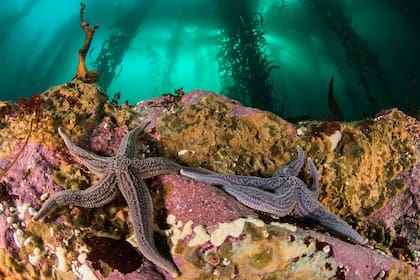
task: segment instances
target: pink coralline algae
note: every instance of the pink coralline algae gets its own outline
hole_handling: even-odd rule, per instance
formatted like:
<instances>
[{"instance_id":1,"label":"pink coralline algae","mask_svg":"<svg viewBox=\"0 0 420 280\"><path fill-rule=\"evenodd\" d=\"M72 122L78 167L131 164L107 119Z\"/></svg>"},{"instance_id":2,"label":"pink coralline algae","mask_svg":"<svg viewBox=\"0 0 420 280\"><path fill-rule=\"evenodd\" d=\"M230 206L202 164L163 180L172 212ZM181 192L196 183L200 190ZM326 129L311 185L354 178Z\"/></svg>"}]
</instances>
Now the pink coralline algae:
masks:
<instances>
[{"instance_id":1,"label":"pink coralline algae","mask_svg":"<svg viewBox=\"0 0 420 280\"><path fill-rule=\"evenodd\" d=\"M140 268L135 271L125 274L121 273L118 271L114 271L110 273L106 279L109 280L164 280L165 278L158 272L155 269L151 264L147 264L149 265L144 265Z\"/></svg>"},{"instance_id":2,"label":"pink coralline algae","mask_svg":"<svg viewBox=\"0 0 420 280\"><path fill-rule=\"evenodd\" d=\"M211 188L207 185L199 182L195 182L178 176L165 175L158 178L158 183L167 187L168 194L167 195L166 206L169 211L168 213L176 216L179 221L185 223L191 220L197 225L204 225L211 228L225 221L229 221L237 219L244 216L257 216L252 211L227 195L217 188Z\"/></svg>"},{"instance_id":3,"label":"pink coralline algae","mask_svg":"<svg viewBox=\"0 0 420 280\"><path fill-rule=\"evenodd\" d=\"M385 278L385 274L389 276L387 272L389 268L393 268L397 270L403 268L405 264L388 255L381 254L367 247L357 246L343 241L327 235L323 235L319 233L305 230L298 230L296 235L306 236L305 240L307 245L314 243L315 251L324 251L327 257L326 260L336 261L341 267L341 269L337 269L336 274L337 279L355 280L360 279L378 279ZM420 273L420 269L416 269L417 273Z\"/></svg>"},{"instance_id":4,"label":"pink coralline algae","mask_svg":"<svg viewBox=\"0 0 420 280\"><path fill-rule=\"evenodd\" d=\"M25 148L21 155L9 170L6 177L0 179L0 182L4 196L1 197L4 208L4 214L10 215L10 207L21 207L25 204L33 205L37 205L41 195L47 190L53 193L63 189L60 185L56 184L52 178L52 168L58 165L62 159L60 155L56 152L48 149L40 143L29 143ZM20 149L19 143L10 156L0 161L0 170L6 168L15 157L16 151ZM21 221L26 221L31 218L27 212L21 216Z\"/></svg>"},{"instance_id":5,"label":"pink coralline algae","mask_svg":"<svg viewBox=\"0 0 420 280\"><path fill-rule=\"evenodd\" d=\"M370 221L380 225L384 225L385 229L390 232L393 236L399 236L393 244L393 254L400 259L405 259L410 258L413 252L420 252L419 237L419 221L418 219L420 211L420 160L417 160L416 166L410 170L401 172L396 176L396 180L405 184L405 189L386 203L384 207L372 215L369 219ZM420 141L417 145L417 149L420 155Z\"/></svg>"},{"instance_id":6,"label":"pink coralline algae","mask_svg":"<svg viewBox=\"0 0 420 280\"><path fill-rule=\"evenodd\" d=\"M90 149L95 153L102 154L102 155L111 156L116 152L123 137L128 131L128 127L115 127L115 124L111 122L109 117L105 117L102 122L97 125L92 132L88 140Z\"/></svg>"},{"instance_id":7,"label":"pink coralline algae","mask_svg":"<svg viewBox=\"0 0 420 280\"><path fill-rule=\"evenodd\" d=\"M57 185L52 179L52 167L57 165L61 158L53 151L46 149L41 143L31 143L26 145L24 151L14 164L10 168L6 176L0 179L1 193L0 200L3 210L0 216L0 232L5 233L0 236L0 248L5 248L11 252L17 253L19 250L18 246L14 240L14 234L26 223L31 219L30 209L34 210L33 207L37 205L40 198L47 188L53 193L60 190L61 186ZM3 170L12 162L20 148L19 143L8 158L3 159L0 163L0 170Z\"/></svg>"}]
</instances>

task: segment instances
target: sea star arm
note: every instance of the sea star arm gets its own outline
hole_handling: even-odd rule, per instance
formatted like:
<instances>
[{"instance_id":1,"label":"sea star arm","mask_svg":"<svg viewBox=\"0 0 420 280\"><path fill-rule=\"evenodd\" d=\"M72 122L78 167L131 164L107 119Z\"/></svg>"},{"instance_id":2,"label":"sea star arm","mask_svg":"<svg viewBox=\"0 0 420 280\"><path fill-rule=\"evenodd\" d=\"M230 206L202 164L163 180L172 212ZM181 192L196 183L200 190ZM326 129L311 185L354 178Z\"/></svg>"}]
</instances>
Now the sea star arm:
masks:
<instances>
[{"instance_id":1,"label":"sea star arm","mask_svg":"<svg viewBox=\"0 0 420 280\"><path fill-rule=\"evenodd\" d=\"M33 218L36 221L41 219L48 215L53 209L59 206L72 205L89 208L93 208L100 207L108 203L113 200L118 192L118 189L116 185L116 180L114 174L104 176L99 182L93 186L87 189L81 191L77 190L64 190L59 192L51 197L43 204L41 208Z\"/></svg>"},{"instance_id":2,"label":"sea star arm","mask_svg":"<svg viewBox=\"0 0 420 280\"><path fill-rule=\"evenodd\" d=\"M60 135L63 139L65 143L71 154L77 158L92 172L99 176L103 176L105 170L112 158L110 157L100 156L81 148L74 143L66 133L64 133L59 127L58 131Z\"/></svg>"},{"instance_id":3,"label":"sea star arm","mask_svg":"<svg viewBox=\"0 0 420 280\"><path fill-rule=\"evenodd\" d=\"M160 255L154 245L153 230L153 212L152 199L147 187L143 181L134 175L134 173L130 169L126 172L121 172L117 175L121 193L125 199L129 207L129 211L132 221L137 242L138 242L138 249L142 255L158 266L166 270L174 277L178 276L178 271L174 264Z\"/></svg>"},{"instance_id":4,"label":"sea star arm","mask_svg":"<svg viewBox=\"0 0 420 280\"><path fill-rule=\"evenodd\" d=\"M224 174L220 174L216 173L206 174L198 172L181 169L180 174L189 178L200 181L215 185L228 186L233 186L237 185L242 186L246 186L258 188L264 190L272 191L286 185L289 179L295 177L287 177L283 176L272 178L264 178L253 176L245 176Z\"/></svg>"},{"instance_id":5,"label":"sea star arm","mask_svg":"<svg viewBox=\"0 0 420 280\"><path fill-rule=\"evenodd\" d=\"M139 160L137 159L133 159L131 165L136 175L143 179L145 179L161 175L168 174L179 174L181 169L186 170L192 172L196 172L200 174L213 174L213 172L209 170L202 168L187 167L177 163L165 158L159 157L150 157Z\"/></svg>"},{"instance_id":6,"label":"sea star arm","mask_svg":"<svg viewBox=\"0 0 420 280\"><path fill-rule=\"evenodd\" d=\"M296 177L299 173L304 163L304 152L302 148L298 146L297 148L298 154L298 158L283 168L276 171L272 178L264 178L253 176L245 176L221 174L210 172L203 172L195 170L186 170L184 167L180 172L181 174L189 178L217 185L242 185L256 187L265 190L271 190L271 191L290 183L290 178Z\"/></svg>"},{"instance_id":7,"label":"sea star arm","mask_svg":"<svg viewBox=\"0 0 420 280\"><path fill-rule=\"evenodd\" d=\"M308 158L307 160L310 172L311 179L311 183L308 188L311 190L314 199L317 200L318 200L319 192L320 192L319 187L319 177L317 169L311 158Z\"/></svg>"},{"instance_id":8,"label":"sea star arm","mask_svg":"<svg viewBox=\"0 0 420 280\"><path fill-rule=\"evenodd\" d=\"M298 176L300 171L302 168L304 164L304 153L303 149L299 146L297 147L298 157L298 158L290 163L285 167L277 170L273 175L273 177L288 176Z\"/></svg>"},{"instance_id":9,"label":"sea star arm","mask_svg":"<svg viewBox=\"0 0 420 280\"><path fill-rule=\"evenodd\" d=\"M245 205L253 209L264 212L281 217L290 214L294 208L296 203L296 193L295 189L291 188L284 189L282 192L274 193L268 192L255 187L236 185L225 185L220 187L226 192L232 196Z\"/></svg>"},{"instance_id":10,"label":"sea star arm","mask_svg":"<svg viewBox=\"0 0 420 280\"><path fill-rule=\"evenodd\" d=\"M136 127L128 132L123 138L121 141L119 148L116 154L123 155L129 158L132 158L135 153L136 139L139 134L149 123L150 122L146 122L146 123L141 124Z\"/></svg>"},{"instance_id":11,"label":"sea star arm","mask_svg":"<svg viewBox=\"0 0 420 280\"><path fill-rule=\"evenodd\" d=\"M319 202L313 199L313 194L305 192L301 192L299 196L298 202L296 206L295 213L299 216L303 218L317 223L328 229L345 236L350 238L358 243L365 244L368 240L360 236L358 232L351 228L349 224L334 214L325 209Z\"/></svg>"}]
</instances>

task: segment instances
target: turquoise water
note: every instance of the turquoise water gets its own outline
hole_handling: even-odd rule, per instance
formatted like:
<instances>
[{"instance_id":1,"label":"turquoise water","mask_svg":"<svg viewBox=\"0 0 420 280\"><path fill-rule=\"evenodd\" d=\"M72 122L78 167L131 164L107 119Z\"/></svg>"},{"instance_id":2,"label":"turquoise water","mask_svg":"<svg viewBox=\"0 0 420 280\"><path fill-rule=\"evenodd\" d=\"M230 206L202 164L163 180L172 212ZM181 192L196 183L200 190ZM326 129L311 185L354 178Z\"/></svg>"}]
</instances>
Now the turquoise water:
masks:
<instances>
[{"instance_id":1,"label":"turquoise water","mask_svg":"<svg viewBox=\"0 0 420 280\"><path fill-rule=\"evenodd\" d=\"M120 102L133 103L182 88L186 91L197 89L211 90L235 97L247 105L261 107L287 118L309 117L319 119L331 119L328 97L330 78L334 77L333 89L335 98L346 121L369 116L384 108L395 107L408 111L420 107L420 38L419 1L376 0L366 1L303 0L293 1L209 0L205 1L169 0L126 1L88 0L84 18L92 25L99 23L88 56L88 69L101 66L100 72L111 71L99 82L111 98L117 91L121 93ZM84 40L84 34L79 25L80 2L72 0L3 0L0 4L0 75L0 100L17 100L19 96L30 96L35 92L41 92L51 86L69 81L73 78L77 65L77 52Z\"/></svg>"}]
</instances>

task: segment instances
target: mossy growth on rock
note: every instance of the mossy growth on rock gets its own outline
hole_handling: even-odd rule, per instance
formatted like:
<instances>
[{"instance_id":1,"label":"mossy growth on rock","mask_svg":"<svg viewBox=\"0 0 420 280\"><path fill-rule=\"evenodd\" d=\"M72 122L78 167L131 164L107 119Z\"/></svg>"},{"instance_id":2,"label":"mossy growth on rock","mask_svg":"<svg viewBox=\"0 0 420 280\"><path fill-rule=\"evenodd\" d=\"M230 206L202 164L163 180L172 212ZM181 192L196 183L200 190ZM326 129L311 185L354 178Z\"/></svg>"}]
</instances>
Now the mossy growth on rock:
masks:
<instances>
[{"instance_id":1,"label":"mossy growth on rock","mask_svg":"<svg viewBox=\"0 0 420 280\"><path fill-rule=\"evenodd\" d=\"M319 141L326 144L323 133L304 139L313 151L313 143L318 142L316 152L308 152L309 156L313 157L320 172L320 181L322 188L320 199L321 203L331 211L345 218L355 226L366 218L379 210L386 204L388 200L393 198L405 188L403 181L395 178L397 174L408 171L414 167L418 159L418 153L416 149L416 141L418 141L417 126L416 119L405 116L401 111L394 110L385 115L373 119L341 125L341 138L333 152L328 153ZM388 247L392 243L386 229L379 230L378 225L372 225L374 229L370 229L371 225L365 223L360 225L359 230L365 231L365 236L378 242L384 247ZM385 227L384 223L379 227Z\"/></svg>"},{"instance_id":2,"label":"mossy growth on rock","mask_svg":"<svg viewBox=\"0 0 420 280\"><path fill-rule=\"evenodd\" d=\"M249 114L243 114L238 117L235 113L238 105L228 101L215 94L208 94L195 104L186 104L180 103L172 112L161 117L158 126L160 134L159 141L162 155L171 158L175 158L187 165L205 167L223 173L249 174L267 176L272 175L278 167L288 162L295 154L295 148L290 148L291 153L284 151L284 147L292 147L294 129L292 125L273 114L259 111Z\"/></svg>"},{"instance_id":3,"label":"mossy growth on rock","mask_svg":"<svg viewBox=\"0 0 420 280\"><path fill-rule=\"evenodd\" d=\"M90 84L79 81L73 81L65 84L53 87L41 94L41 102L38 115L34 113L28 114L17 114L19 108L17 104L8 102L0 103L2 117L0 127L0 158L3 158L10 154L17 142L25 138L29 133L29 124L33 119L37 118L32 128L30 142L39 142L51 148L61 146L61 140L57 133L58 127L62 127L64 131L71 131L71 135L74 141L78 142L86 137L102 120L105 116L109 116L117 127L131 124L133 118L133 114L130 110L124 109L117 110L107 101L107 97L96 84Z\"/></svg>"}]
</instances>

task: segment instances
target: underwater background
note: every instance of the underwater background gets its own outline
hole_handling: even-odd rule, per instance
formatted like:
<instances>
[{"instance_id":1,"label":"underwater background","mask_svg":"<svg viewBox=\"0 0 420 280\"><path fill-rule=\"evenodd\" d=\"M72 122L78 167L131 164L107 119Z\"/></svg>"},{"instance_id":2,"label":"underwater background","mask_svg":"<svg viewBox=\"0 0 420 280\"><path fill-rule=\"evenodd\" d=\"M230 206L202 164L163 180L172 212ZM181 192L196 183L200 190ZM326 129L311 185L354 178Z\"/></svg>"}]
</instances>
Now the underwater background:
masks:
<instances>
[{"instance_id":1,"label":"underwater background","mask_svg":"<svg viewBox=\"0 0 420 280\"><path fill-rule=\"evenodd\" d=\"M136 1L86 0L85 20L92 25L98 24L87 59L87 68L99 70L99 85L111 97L120 95L119 102L134 103L182 88L187 92L194 89L212 90L232 97L247 105L271 111L287 119L335 119L353 120L371 116L384 108L397 107L411 115L420 105L420 0L374 0L367 1L347 0L295 0L291 1L223 0L152 0ZM80 2L72 0L3 0L0 4L0 79L0 99L17 101L20 96L30 97L35 92L42 92L52 86L69 81L74 77L77 65L77 52L83 43L85 35L79 25Z\"/></svg>"}]
</instances>

